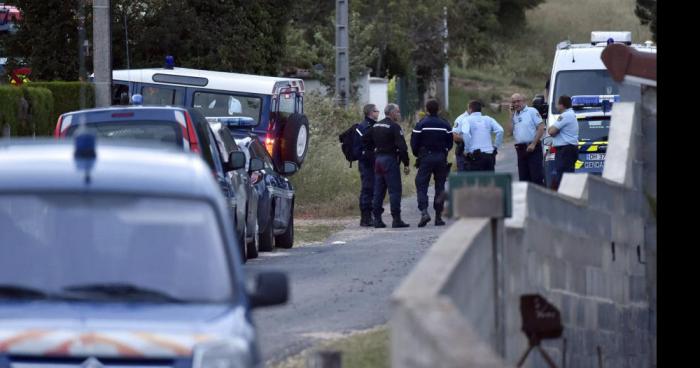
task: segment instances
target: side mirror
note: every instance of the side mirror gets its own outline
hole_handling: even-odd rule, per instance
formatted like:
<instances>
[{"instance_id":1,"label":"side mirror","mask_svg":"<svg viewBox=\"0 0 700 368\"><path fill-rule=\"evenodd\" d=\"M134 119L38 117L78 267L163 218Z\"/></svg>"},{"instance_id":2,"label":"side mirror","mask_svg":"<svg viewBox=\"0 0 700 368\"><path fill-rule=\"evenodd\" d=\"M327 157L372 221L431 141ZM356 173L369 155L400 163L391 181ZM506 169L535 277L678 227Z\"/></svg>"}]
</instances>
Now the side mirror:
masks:
<instances>
[{"instance_id":1,"label":"side mirror","mask_svg":"<svg viewBox=\"0 0 700 368\"><path fill-rule=\"evenodd\" d=\"M292 175L298 171L298 166L296 163L289 161L285 161L282 170L282 174L285 175Z\"/></svg>"},{"instance_id":2,"label":"side mirror","mask_svg":"<svg viewBox=\"0 0 700 368\"><path fill-rule=\"evenodd\" d=\"M255 291L249 295L251 308L279 305L286 303L288 301L289 293L289 284L287 276L283 273L279 272L265 272L257 275L256 280Z\"/></svg>"},{"instance_id":3,"label":"side mirror","mask_svg":"<svg viewBox=\"0 0 700 368\"><path fill-rule=\"evenodd\" d=\"M227 166L227 171L231 171L240 169L245 167L246 157L244 153L240 151L232 151L229 155Z\"/></svg>"},{"instance_id":4,"label":"side mirror","mask_svg":"<svg viewBox=\"0 0 700 368\"><path fill-rule=\"evenodd\" d=\"M251 158L249 168L249 172L252 172L261 170L264 168L264 164L262 160L258 158Z\"/></svg>"}]
</instances>

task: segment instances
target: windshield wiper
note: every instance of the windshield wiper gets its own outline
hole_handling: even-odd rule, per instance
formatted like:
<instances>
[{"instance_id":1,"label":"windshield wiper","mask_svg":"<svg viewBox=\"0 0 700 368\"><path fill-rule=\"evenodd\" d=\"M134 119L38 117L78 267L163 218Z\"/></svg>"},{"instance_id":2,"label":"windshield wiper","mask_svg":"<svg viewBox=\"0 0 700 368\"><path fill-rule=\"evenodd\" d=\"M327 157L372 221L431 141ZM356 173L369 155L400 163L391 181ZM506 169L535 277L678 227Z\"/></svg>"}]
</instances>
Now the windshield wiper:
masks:
<instances>
[{"instance_id":1,"label":"windshield wiper","mask_svg":"<svg viewBox=\"0 0 700 368\"><path fill-rule=\"evenodd\" d=\"M95 298L103 300L149 301L156 302L185 303L185 301L162 291L142 287L127 283L96 283L92 284L83 284L64 287L63 290L73 296L81 296L87 299Z\"/></svg>"},{"instance_id":2,"label":"windshield wiper","mask_svg":"<svg viewBox=\"0 0 700 368\"><path fill-rule=\"evenodd\" d=\"M47 299L52 296L48 293L39 289L24 286L20 285L8 284L0 284L0 299Z\"/></svg>"}]
</instances>

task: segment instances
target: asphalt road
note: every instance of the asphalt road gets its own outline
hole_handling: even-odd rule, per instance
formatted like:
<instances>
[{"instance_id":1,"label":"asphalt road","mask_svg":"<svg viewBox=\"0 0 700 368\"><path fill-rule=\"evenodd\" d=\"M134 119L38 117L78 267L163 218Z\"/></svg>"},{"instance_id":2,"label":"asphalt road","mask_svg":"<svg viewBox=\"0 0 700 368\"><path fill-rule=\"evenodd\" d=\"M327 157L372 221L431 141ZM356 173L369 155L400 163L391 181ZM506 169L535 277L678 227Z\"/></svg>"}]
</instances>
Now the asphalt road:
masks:
<instances>
[{"instance_id":1,"label":"asphalt road","mask_svg":"<svg viewBox=\"0 0 700 368\"><path fill-rule=\"evenodd\" d=\"M373 327L387 322L390 314L390 296L430 246L452 222L447 219L447 226L435 227L433 221L423 228L416 228L419 217L415 195L402 200L402 218L412 226L404 229L379 229L359 227L356 221L319 244L261 254L260 258L248 262L245 267L251 279L257 271L280 270L288 274L291 286L290 302L284 306L258 310L253 313L258 328L262 352L265 360L269 362L277 362L310 346L319 340ZM514 149L507 143L497 157L497 171L513 172L517 181L517 167ZM384 222L390 225L391 217L387 207L384 214ZM431 213L433 217L431 192Z\"/></svg>"}]
</instances>

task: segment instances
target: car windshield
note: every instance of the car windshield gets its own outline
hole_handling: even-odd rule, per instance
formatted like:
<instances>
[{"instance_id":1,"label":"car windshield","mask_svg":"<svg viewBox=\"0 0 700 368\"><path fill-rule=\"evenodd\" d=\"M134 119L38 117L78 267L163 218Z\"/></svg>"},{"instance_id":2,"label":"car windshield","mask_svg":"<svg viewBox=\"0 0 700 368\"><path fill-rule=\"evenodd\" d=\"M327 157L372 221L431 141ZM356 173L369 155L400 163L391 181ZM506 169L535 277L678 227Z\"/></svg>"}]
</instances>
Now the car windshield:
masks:
<instances>
[{"instance_id":1,"label":"car windshield","mask_svg":"<svg viewBox=\"0 0 700 368\"><path fill-rule=\"evenodd\" d=\"M199 92L194 93L194 102L193 107L197 109L206 117L218 117L222 118L229 117L245 117L254 119L256 126L260 121L260 117L262 105L262 100L258 97L224 93Z\"/></svg>"},{"instance_id":2,"label":"car windshield","mask_svg":"<svg viewBox=\"0 0 700 368\"><path fill-rule=\"evenodd\" d=\"M0 195L0 240L3 255L0 259L0 299L17 296L19 291L24 291L23 295L63 295L67 292L89 299L120 301L176 301L194 303L217 303L228 302L234 294L223 238L214 209L208 202L198 200L95 194L18 194L14 195Z\"/></svg>"},{"instance_id":3,"label":"car windshield","mask_svg":"<svg viewBox=\"0 0 700 368\"><path fill-rule=\"evenodd\" d=\"M619 94L619 84L613 81L607 70L576 70L572 71L564 71L557 73L556 80L553 93L554 99L550 105L552 110L552 114L559 114L557 106L557 99L563 95L571 96L594 95L615 95Z\"/></svg>"},{"instance_id":4,"label":"car windshield","mask_svg":"<svg viewBox=\"0 0 700 368\"><path fill-rule=\"evenodd\" d=\"M167 121L108 121L106 122L91 122L85 125L88 131L94 132L98 137L114 139L123 139L143 141L153 141L166 144L171 144L179 147L183 146L182 126L176 121L171 122ZM69 127L66 131L66 136L72 136L76 132L80 125L74 124Z\"/></svg>"},{"instance_id":5,"label":"car windshield","mask_svg":"<svg viewBox=\"0 0 700 368\"><path fill-rule=\"evenodd\" d=\"M610 123L610 119L593 119L595 120L579 119L579 141L607 141L609 132Z\"/></svg>"}]
</instances>

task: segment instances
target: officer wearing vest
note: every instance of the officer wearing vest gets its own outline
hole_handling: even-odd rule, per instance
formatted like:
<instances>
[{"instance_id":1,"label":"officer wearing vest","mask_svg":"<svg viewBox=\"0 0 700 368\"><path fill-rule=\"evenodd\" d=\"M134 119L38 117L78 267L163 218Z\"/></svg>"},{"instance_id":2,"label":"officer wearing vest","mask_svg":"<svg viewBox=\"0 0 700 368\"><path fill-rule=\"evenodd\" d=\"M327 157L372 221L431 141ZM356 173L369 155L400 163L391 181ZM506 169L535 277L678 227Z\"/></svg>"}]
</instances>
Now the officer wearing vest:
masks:
<instances>
[{"instance_id":1,"label":"officer wearing vest","mask_svg":"<svg viewBox=\"0 0 700 368\"><path fill-rule=\"evenodd\" d=\"M563 95L559 97L557 107L559 111L563 111L555 123L550 126L548 130L548 134L553 137L552 145L556 150L554 163L556 175L552 183L552 189L557 190L564 172L575 172L575 164L578 158L578 137L579 127L576 115L572 108L572 101L570 96Z\"/></svg>"},{"instance_id":2,"label":"officer wearing vest","mask_svg":"<svg viewBox=\"0 0 700 368\"><path fill-rule=\"evenodd\" d=\"M383 211L383 202L388 188L390 202L391 214L393 218L392 227L399 228L411 226L403 222L400 215L401 211L401 204L402 186L399 167L399 160L404 164L404 172L407 176L410 171L407 148L402 129L397 123L401 117L398 105L391 103L385 107L386 118L373 125L363 136L363 142L367 149L373 149L375 153L375 163L374 170L375 178L372 208L374 217L374 225L377 229L386 227L381 217Z\"/></svg>"},{"instance_id":3,"label":"officer wearing vest","mask_svg":"<svg viewBox=\"0 0 700 368\"><path fill-rule=\"evenodd\" d=\"M544 186L544 180L543 153L541 141L545 129L543 120L539 113L535 108L525 105L523 96L517 93L512 95L511 100L511 119L510 132L514 138L518 162L518 166L519 180L531 182L540 185Z\"/></svg>"},{"instance_id":4,"label":"officer wearing vest","mask_svg":"<svg viewBox=\"0 0 700 368\"><path fill-rule=\"evenodd\" d=\"M466 159L464 155L464 145L462 141L455 141L455 154L457 169L459 171L466 171L466 167L465 165ZM455 119L454 124L452 131L457 133L460 129L460 126L466 119L469 115L469 111L465 111L464 113L459 116Z\"/></svg>"},{"instance_id":5,"label":"officer wearing vest","mask_svg":"<svg viewBox=\"0 0 700 368\"><path fill-rule=\"evenodd\" d=\"M361 189L359 197L359 205L361 212L361 217L360 226L367 227L373 226L372 215L372 205L374 182L374 163L375 159L373 150L367 150L362 142L362 138L369 128L375 124L380 112L374 104L368 104L363 107L363 112L365 116L364 120L357 125L355 138L353 142L353 150L354 156L358 158L358 168L361 180Z\"/></svg>"},{"instance_id":6,"label":"officer wearing vest","mask_svg":"<svg viewBox=\"0 0 700 368\"><path fill-rule=\"evenodd\" d=\"M435 213L435 226L441 226L445 224L441 217L444 205L443 198L448 171L447 155L453 144L452 132L448 122L438 117L439 105L436 100L430 100L425 104L428 115L419 122L413 130L411 138L411 147L413 155L417 157L420 162L415 180L418 207L421 212L421 217L418 227L424 227L431 219L428 213L428 197L427 193L431 175L433 176L435 184L435 194L433 206Z\"/></svg>"},{"instance_id":7,"label":"officer wearing vest","mask_svg":"<svg viewBox=\"0 0 700 368\"><path fill-rule=\"evenodd\" d=\"M455 141L463 141L465 145L466 165L466 171L495 171L495 158L497 153L497 149L501 144L503 140L504 130L493 118L481 114L482 104L478 101L471 101L468 106L469 115L462 124L460 124L459 131L453 131ZM492 141L492 133L496 134L495 144Z\"/></svg>"}]
</instances>

